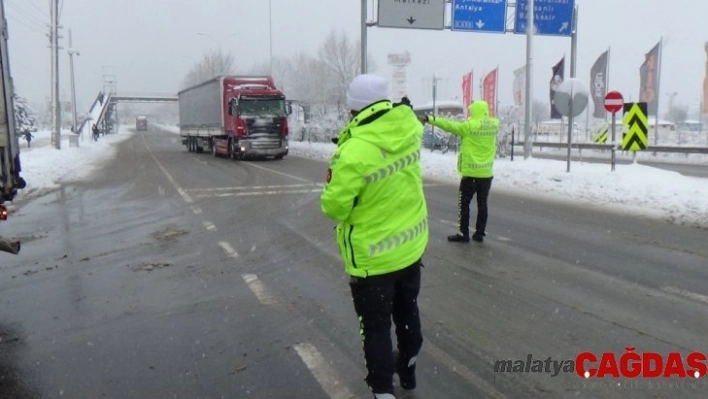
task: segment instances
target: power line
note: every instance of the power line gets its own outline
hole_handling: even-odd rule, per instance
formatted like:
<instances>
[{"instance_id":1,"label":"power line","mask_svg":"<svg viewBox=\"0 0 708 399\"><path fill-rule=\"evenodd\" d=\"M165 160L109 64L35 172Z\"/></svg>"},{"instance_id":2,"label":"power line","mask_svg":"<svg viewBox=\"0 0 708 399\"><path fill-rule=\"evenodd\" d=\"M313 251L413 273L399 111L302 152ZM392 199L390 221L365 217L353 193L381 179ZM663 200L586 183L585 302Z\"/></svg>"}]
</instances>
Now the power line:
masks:
<instances>
[{"instance_id":1,"label":"power line","mask_svg":"<svg viewBox=\"0 0 708 399\"><path fill-rule=\"evenodd\" d=\"M26 0L27 2L27 4L29 4L36 10L41 14L42 18L48 19L50 18L48 14L47 15L47 11L42 9L33 2L33 0Z\"/></svg>"},{"instance_id":2,"label":"power line","mask_svg":"<svg viewBox=\"0 0 708 399\"><path fill-rule=\"evenodd\" d=\"M58 16L58 20L62 19L61 18L61 15L63 10L63 6L65 2L64 0L60 0L60 6Z\"/></svg>"},{"instance_id":3,"label":"power line","mask_svg":"<svg viewBox=\"0 0 708 399\"><path fill-rule=\"evenodd\" d=\"M12 15L8 15L8 18L24 26L30 30L31 31L39 34L43 36L45 36L46 35L44 31L23 21Z\"/></svg>"},{"instance_id":4,"label":"power line","mask_svg":"<svg viewBox=\"0 0 708 399\"><path fill-rule=\"evenodd\" d=\"M32 12L27 10L10 0L8 4L13 9L27 20L40 25L44 25L44 20L39 18Z\"/></svg>"}]
</instances>

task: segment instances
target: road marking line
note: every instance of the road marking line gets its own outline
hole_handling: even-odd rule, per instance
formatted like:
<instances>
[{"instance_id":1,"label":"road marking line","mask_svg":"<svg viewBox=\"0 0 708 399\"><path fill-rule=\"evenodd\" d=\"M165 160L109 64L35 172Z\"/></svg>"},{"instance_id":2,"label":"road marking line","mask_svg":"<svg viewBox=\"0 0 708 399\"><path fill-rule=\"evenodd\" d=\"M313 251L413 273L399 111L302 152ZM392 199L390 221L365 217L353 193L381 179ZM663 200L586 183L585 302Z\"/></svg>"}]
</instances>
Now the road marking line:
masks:
<instances>
[{"instance_id":1,"label":"road marking line","mask_svg":"<svg viewBox=\"0 0 708 399\"><path fill-rule=\"evenodd\" d=\"M300 181L311 183L314 183L309 180L296 176L278 171L249 162L243 162L244 164L273 173L286 177Z\"/></svg>"},{"instance_id":2,"label":"road marking line","mask_svg":"<svg viewBox=\"0 0 708 399\"><path fill-rule=\"evenodd\" d=\"M449 225L454 227L458 227L458 223L442 219L440 219L439 222L443 224Z\"/></svg>"},{"instance_id":3,"label":"road marking line","mask_svg":"<svg viewBox=\"0 0 708 399\"><path fill-rule=\"evenodd\" d=\"M242 277L250 289L255 295L261 304L266 305L272 305L277 303L276 299L270 294L264 284L258 279L257 275L253 274L243 274Z\"/></svg>"},{"instance_id":4,"label":"road marking line","mask_svg":"<svg viewBox=\"0 0 708 399\"><path fill-rule=\"evenodd\" d=\"M236 258L239 256L235 249L227 242L218 242L219 245L229 257Z\"/></svg>"},{"instance_id":5,"label":"road marking line","mask_svg":"<svg viewBox=\"0 0 708 399\"><path fill-rule=\"evenodd\" d=\"M354 397L353 393L346 387L340 384L339 379L334 371L328 364L318 350L312 344L306 343L301 343L294 346L297 353L326 393L329 398L336 399L349 399Z\"/></svg>"},{"instance_id":6,"label":"road marking line","mask_svg":"<svg viewBox=\"0 0 708 399\"><path fill-rule=\"evenodd\" d=\"M208 221L204 220L206 221L203 221L203 224L206 229L207 230L209 231L216 230L216 227L212 222Z\"/></svg>"},{"instance_id":7,"label":"road marking line","mask_svg":"<svg viewBox=\"0 0 708 399\"><path fill-rule=\"evenodd\" d=\"M294 194L304 194L318 192L322 191L322 188L313 189L306 190L282 190L264 191L250 192L232 193L210 194L201 194L197 195L197 198L231 197L250 196L269 195Z\"/></svg>"},{"instance_id":8,"label":"road marking line","mask_svg":"<svg viewBox=\"0 0 708 399\"><path fill-rule=\"evenodd\" d=\"M659 290L669 293L678 295L690 299L700 302L708 304L708 295L701 294L693 292L683 289L675 287L667 286L662 286Z\"/></svg>"},{"instance_id":9,"label":"road marking line","mask_svg":"<svg viewBox=\"0 0 708 399\"><path fill-rule=\"evenodd\" d=\"M145 135L141 135L141 138L149 152L151 156L158 166L168 179L173 186L178 192L185 202L189 203L193 202L192 198L177 184L175 180L172 176L160 162L154 154L152 150L145 139Z\"/></svg>"},{"instance_id":10,"label":"road marking line","mask_svg":"<svg viewBox=\"0 0 708 399\"><path fill-rule=\"evenodd\" d=\"M341 260L341 255L325 243L326 241L321 240L305 232L301 229L296 228L290 223L286 221L281 219L278 223L304 239L314 247L319 250L337 260Z\"/></svg>"},{"instance_id":11,"label":"road marking line","mask_svg":"<svg viewBox=\"0 0 708 399\"><path fill-rule=\"evenodd\" d=\"M463 364L459 362L442 350L433 344L428 340L424 346L424 351L434 357L439 362L446 366L448 370L450 370L456 373L473 385L484 392L484 397L489 398L496 398L500 399L505 398L504 394L498 391L489 383L484 380Z\"/></svg>"},{"instance_id":12,"label":"road marking line","mask_svg":"<svg viewBox=\"0 0 708 399\"><path fill-rule=\"evenodd\" d=\"M191 208L194 214L201 214L202 212L201 208L194 206Z\"/></svg>"},{"instance_id":13,"label":"road marking line","mask_svg":"<svg viewBox=\"0 0 708 399\"><path fill-rule=\"evenodd\" d=\"M299 184L277 185L255 186L224 187L212 188L197 188L187 189L184 191L191 192L204 192L227 191L257 190L267 190L287 188L312 187L322 187L325 185L321 184L309 183L311 184Z\"/></svg>"}]
</instances>

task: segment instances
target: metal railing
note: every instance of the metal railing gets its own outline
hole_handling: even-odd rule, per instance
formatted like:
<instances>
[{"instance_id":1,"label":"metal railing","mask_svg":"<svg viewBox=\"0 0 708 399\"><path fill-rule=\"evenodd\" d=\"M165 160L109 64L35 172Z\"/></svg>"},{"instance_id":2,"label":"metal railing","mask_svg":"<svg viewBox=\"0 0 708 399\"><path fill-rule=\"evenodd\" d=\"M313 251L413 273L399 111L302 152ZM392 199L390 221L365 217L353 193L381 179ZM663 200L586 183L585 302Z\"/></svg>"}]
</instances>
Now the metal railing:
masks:
<instances>
[{"instance_id":1,"label":"metal railing","mask_svg":"<svg viewBox=\"0 0 708 399\"><path fill-rule=\"evenodd\" d=\"M644 151L649 152L679 153L686 154L708 154L708 147L671 146L650 146ZM589 150L612 150L612 144L586 143L572 143L570 148L580 150L586 149ZM542 148L547 148L568 149L568 143L539 142L534 142L531 146ZM524 142L515 142L513 146L524 146ZM623 151L619 145L616 148L617 151Z\"/></svg>"}]
</instances>

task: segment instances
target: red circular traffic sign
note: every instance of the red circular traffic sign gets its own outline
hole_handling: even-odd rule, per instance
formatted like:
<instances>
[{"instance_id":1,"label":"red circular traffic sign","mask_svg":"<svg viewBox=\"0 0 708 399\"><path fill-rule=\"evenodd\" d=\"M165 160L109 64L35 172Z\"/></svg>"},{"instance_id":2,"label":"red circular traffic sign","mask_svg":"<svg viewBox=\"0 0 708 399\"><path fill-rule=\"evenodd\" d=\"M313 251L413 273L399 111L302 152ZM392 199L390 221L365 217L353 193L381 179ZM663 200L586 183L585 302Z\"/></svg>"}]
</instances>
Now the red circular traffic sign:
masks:
<instances>
[{"instance_id":1,"label":"red circular traffic sign","mask_svg":"<svg viewBox=\"0 0 708 399\"><path fill-rule=\"evenodd\" d=\"M611 91L606 94L604 101L604 106L607 111L611 113L615 113L622 110L624 104L623 97L619 92L615 91Z\"/></svg>"}]
</instances>

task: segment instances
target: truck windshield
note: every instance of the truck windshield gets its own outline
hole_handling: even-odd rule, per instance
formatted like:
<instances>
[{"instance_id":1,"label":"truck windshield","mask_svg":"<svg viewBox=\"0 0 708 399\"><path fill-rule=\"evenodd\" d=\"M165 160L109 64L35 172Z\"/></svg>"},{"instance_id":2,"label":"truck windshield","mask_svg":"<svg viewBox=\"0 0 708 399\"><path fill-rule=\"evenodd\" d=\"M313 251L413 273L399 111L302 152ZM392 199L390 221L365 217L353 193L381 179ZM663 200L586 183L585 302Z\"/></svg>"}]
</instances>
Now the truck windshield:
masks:
<instances>
[{"instance_id":1,"label":"truck windshield","mask_svg":"<svg viewBox=\"0 0 708 399\"><path fill-rule=\"evenodd\" d=\"M284 99L242 99L239 101L240 115L246 117L282 117L286 116L286 107Z\"/></svg>"}]
</instances>

